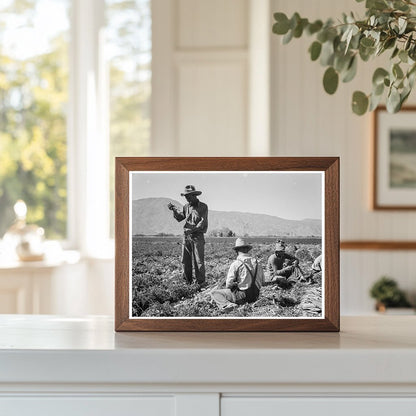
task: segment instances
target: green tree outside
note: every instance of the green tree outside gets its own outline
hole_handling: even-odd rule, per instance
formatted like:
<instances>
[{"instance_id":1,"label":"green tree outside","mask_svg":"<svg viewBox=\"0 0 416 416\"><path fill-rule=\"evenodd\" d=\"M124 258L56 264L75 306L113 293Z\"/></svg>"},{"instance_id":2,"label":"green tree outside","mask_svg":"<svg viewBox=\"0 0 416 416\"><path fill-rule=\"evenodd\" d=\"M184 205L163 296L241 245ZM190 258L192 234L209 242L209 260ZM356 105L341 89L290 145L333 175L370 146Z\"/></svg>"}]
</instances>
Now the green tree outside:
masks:
<instances>
[{"instance_id":1,"label":"green tree outside","mask_svg":"<svg viewBox=\"0 0 416 416\"><path fill-rule=\"evenodd\" d=\"M4 47L3 38L7 35L8 19L24 19L24 25L28 27L33 25L32 19L35 2L17 0L0 9L0 235L1 237L14 220L13 206L17 199L23 199L28 206L28 222L44 227L48 238L66 238L67 201L66 178L67 174L66 155L66 109L68 98L68 45L67 32L59 33L51 42L49 51L38 55L20 59L7 53Z\"/></svg>"}]
</instances>

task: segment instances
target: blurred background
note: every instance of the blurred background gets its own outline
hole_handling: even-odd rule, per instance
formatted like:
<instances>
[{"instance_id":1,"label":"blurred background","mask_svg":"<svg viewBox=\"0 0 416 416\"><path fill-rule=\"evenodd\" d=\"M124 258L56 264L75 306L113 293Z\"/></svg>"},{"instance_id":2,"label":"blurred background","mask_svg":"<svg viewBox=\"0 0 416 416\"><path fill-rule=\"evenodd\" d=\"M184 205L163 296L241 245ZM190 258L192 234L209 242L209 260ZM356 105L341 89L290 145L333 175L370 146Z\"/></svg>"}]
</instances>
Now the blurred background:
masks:
<instances>
[{"instance_id":1,"label":"blurred background","mask_svg":"<svg viewBox=\"0 0 416 416\"><path fill-rule=\"evenodd\" d=\"M360 117L352 114L350 104L352 91L370 89L372 72L378 63L360 64L357 78L350 84L343 84L335 96L326 95L322 87L323 68L310 62L307 51L311 40L304 37L285 45L271 31L274 11L290 14L296 11L310 19L336 17L351 10L363 14L361 5L351 0L106 0L2 0L0 7L0 237L6 234L15 220L14 204L21 199L27 204L26 223L42 227L47 242L45 252L38 261L22 261L9 255L6 235L0 247L0 313L112 314L114 305L114 156L341 156L341 241L415 241L416 212L412 211L373 211L371 207L372 185L372 115ZM374 302L368 294L372 284L383 275L393 276L412 301L416 295L416 259L412 250L370 250L359 244L341 251L341 314L373 314ZM39 229L31 229L32 236L39 233Z\"/></svg>"}]
</instances>

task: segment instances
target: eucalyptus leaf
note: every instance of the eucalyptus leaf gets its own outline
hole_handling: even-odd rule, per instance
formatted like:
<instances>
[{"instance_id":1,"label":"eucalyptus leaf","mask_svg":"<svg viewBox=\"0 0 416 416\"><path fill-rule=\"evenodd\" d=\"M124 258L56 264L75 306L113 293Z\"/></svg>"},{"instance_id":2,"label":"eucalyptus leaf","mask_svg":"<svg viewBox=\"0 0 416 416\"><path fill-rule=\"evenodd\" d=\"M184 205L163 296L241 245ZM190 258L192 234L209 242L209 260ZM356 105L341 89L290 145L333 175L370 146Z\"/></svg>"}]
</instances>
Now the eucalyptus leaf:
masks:
<instances>
[{"instance_id":1,"label":"eucalyptus leaf","mask_svg":"<svg viewBox=\"0 0 416 416\"><path fill-rule=\"evenodd\" d=\"M322 29L323 25L323 22L320 20L316 20L316 21L310 24L309 25L306 29L306 32L310 35L312 35L318 32Z\"/></svg>"},{"instance_id":2,"label":"eucalyptus leaf","mask_svg":"<svg viewBox=\"0 0 416 416\"><path fill-rule=\"evenodd\" d=\"M402 16L398 18L398 24L399 34L403 34L405 32L407 25L407 20L403 17Z\"/></svg>"},{"instance_id":3,"label":"eucalyptus leaf","mask_svg":"<svg viewBox=\"0 0 416 416\"><path fill-rule=\"evenodd\" d=\"M378 68L374 71L373 75L372 80L373 85L376 86L382 84L384 84L384 80L389 74L390 73L383 68Z\"/></svg>"},{"instance_id":4,"label":"eucalyptus leaf","mask_svg":"<svg viewBox=\"0 0 416 416\"><path fill-rule=\"evenodd\" d=\"M408 70L407 75L409 76L413 74L416 74L416 64L415 64Z\"/></svg>"},{"instance_id":5,"label":"eucalyptus leaf","mask_svg":"<svg viewBox=\"0 0 416 416\"><path fill-rule=\"evenodd\" d=\"M408 50L412 42L413 38L413 33L411 33L408 37L405 44L404 49L407 50Z\"/></svg>"},{"instance_id":6,"label":"eucalyptus leaf","mask_svg":"<svg viewBox=\"0 0 416 416\"><path fill-rule=\"evenodd\" d=\"M378 106L381 100L382 96L383 95L377 95L371 94L370 97L369 105L369 109L367 110L371 111L375 110Z\"/></svg>"},{"instance_id":7,"label":"eucalyptus leaf","mask_svg":"<svg viewBox=\"0 0 416 416\"><path fill-rule=\"evenodd\" d=\"M322 66L325 66L332 65L334 60L334 51L333 42L329 41L326 41L322 46L322 48L320 56L320 62Z\"/></svg>"},{"instance_id":8,"label":"eucalyptus leaf","mask_svg":"<svg viewBox=\"0 0 416 416\"><path fill-rule=\"evenodd\" d=\"M396 38L392 37L391 38L387 38L384 43L383 45L384 49L388 49L393 47L396 43Z\"/></svg>"},{"instance_id":9,"label":"eucalyptus leaf","mask_svg":"<svg viewBox=\"0 0 416 416\"><path fill-rule=\"evenodd\" d=\"M297 24L295 28L293 30L293 36L296 38L298 38L302 36L304 28L307 27L308 23L307 19L300 19Z\"/></svg>"},{"instance_id":10,"label":"eucalyptus leaf","mask_svg":"<svg viewBox=\"0 0 416 416\"><path fill-rule=\"evenodd\" d=\"M385 0L366 0L366 8L370 9L381 10L386 9L388 6Z\"/></svg>"},{"instance_id":11,"label":"eucalyptus leaf","mask_svg":"<svg viewBox=\"0 0 416 416\"><path fill-rule=\"evenodd\" d=\"M338 74L333 67L328 67L324 74L323 81L323 85L326 92L331 95L335 93L337 89L338 86L339 76Z\"/></svg>"},{"instance_id":12,"label":"eucalyptus leaf","mask_svg":"<svg viewBox=\"0 0 416 416\"><path fill-rule=\"evenodd\" d=\"M408 51L408 54L411 59L414 60L416 59L416 45L414 45L410 47Z\"/></svg>"},{"instance_id":13,"label":"eucalyptus leaf","mask_svg":"<svg viewBox=\"0 0 416 416\"><path fill-rule=\"evenodd\" d=\"M373 86L373 95L380 96L383 94L385 87L384 83L383 83L375 86Z\"/></svg>"},{"instance_id":14,"label":"eucalyptus leaf","mask_svg":"<svg viewBox=\"0 0 416 416\"><path fill-rule=\"evenodd\" d=\"M317 40L322 43L325 43L328 39L328 29L323 28L322 30L318 32L317 36Z\"/></svg>"},{"instance_id":15,"label":"eucalyptus leaf","mask_svg":"<svg viewBox=\"0 0 416 416\"><path fill-rule=\"evenodd\" d=\"M372 48L375 44L375 40L369 37L363 37L360 42L360 46L364 47L365 48Z\"/></svg>"},{"instance_id":16,"label":"eucalyptus leaf","mask_svg":"<svg viewBox=\"0 0 416 416\"><path fill-rule=\"evenodd\" d=\"M394 59L398 54L400 50L399 49L398 47L395 47L391 56L390 59Z\"/></svg>"},{"instance_id":17,"label":"eucalyptus leaf","mask_svg":"<svg viewBox=\"0 0 416 416\"><path fill-rule=\"evenodd\" d=\"M352 25L349 31L346 41L345 53L347 53L348 50L353 36L357 34L359 32L359 28L355 25Z\"/></svg>"},{"instance_id":18,"label":"eucalyptus leaf","mask_svg":"<svg viewBox=\"0 0 416 416\"><path fill-rule=\"evenodd\" d=\"M407 89L401 93L400 96L400 105L399 109L401 108L403 104L407 99L409 97L411 90L409 89Z\"/></svg>"},{"instance_id":19,"label":"eucalyptus leaf","mask_svg":"<svg viewBox=\"0 0 416 416\"><path fill-rule=\"evenodd\" d=\"M343 75L342 81L345 83L350 82L355 76L357 72L357 60L355 54L351 59L348 67L346 71Z\"/></svg>"},{"instance_id":20,"label":"eucalyptus leaf","mask_svg":"<svg viewBox=\"0 0 416 416\"><path fill-rule=\"evenodd\" d=\"M414 73L408 75L409 85L410 90L412 90L413 89L416 77L416 74Z\"/></svg>"},{"instance_id":21,"label":"eucalyptus leaf","mask_svg":"<svg viewBox=\"0 0 416 416\"><path fill-rule=\"evenodd\" d=\"M407 4L406 4L401 0L394 0L393 3L393 7L398 10L403 11L407 11L409 8Z\"/></svg>"},{"instance_id":22,"label":"eucalyptus leaf","mask_svg":"<svg viewBox=\"0 0 416 416\"><path fill-rule=\"evenodd\" d=\"M348 68L351 59L351 55L348 55L340 54L339 53L335 55L334 62L333 66L336 71L341 72Z\"/></svg>"},{"instance_id":23,"label":"eucalyptus leaf","mask_svg":"<svg viewBox=\"0 0 416 416\"><path fill-rule=\"evenodd\" d=\"M392 68L392 73L395 77L395 78L399 79L403 78L404 74L399 64L394 64Z\"/></svg>"},{"instance_id":24,"label":"eucalyptus leaf","mask_svg":"<svg viewBox=\"0 0 416 416\"><path fill-rule=\"evenodd\" d=\"M311 60L314 61L318 59L320 55L322 49L322 45L320 42L316 41L314 41L311 45L309 49L310 54L311 56Z\"/></svg>"},{"instance_id":25,"label":"eucalyptus leaf","mask_svg":"<svg viewBox=\"0 0 416 416\"><path fill-rule=\"evenodd\" d=\"M354 113L358 115L362 115L365 114L368 108L369 104L369 100L368 98L363 92L359 91L355 91L353 94L352 101L352 109Z\"/></svg>"},{"instance_id":26,"label":"eucalyptus leaf","mask_svg":"<svg viewBox=\"0 0 416 416\"><path fill-rule=\"evenodd\" d=\"M369 48L365 47L360 44L359 49L359 54L361 58L364 62L366 62L373 56L375 52L375 48Z\"/></svg>"},{"instance_id":27,"label":"eucalyptus leaf","mask_svg":"<svg viewBox=\"0 0 416 416\"><path fill-rule=\"evenodd\" d=\"M375 43L375 45L378 45L379 41L380 43L380 39L381 35L380 32L379 32L375 30L371 30L370 32L370 36L374 39Z\"/></svg>"},{"instance_id":28,"label":"eucalyptus leaf","mask_svg":"<svg viewBox=\"0 0 416 416\"><path fill-rule=\"evenodd\" d=\"M276 22L273 26L273 33L275 33L280 35L285 34L289 31L290 27L289 19L287 17L284 13L274 13L274 18Z\"/></svg>"},{"instance_id":29,"label":"eucalyptus leaf","mask_svg":"<svg viewBox=\"0 0 416 416\"><path fill-rule=\"evenodd\" d=\"M407 63L408 61L408 54L406 50L400 50L400 51L398 55L399 59L404 63Z\"/></svg>"},{"instance_id":30,"label":"eucalyptus leaf","mask_svg":"<svg viewBox=\"0 0 416 416\"><path fill-rule=\"evenodd\" d=\"M346 15L346 22L350 24L354 24L355 22L355 18L352 12L348 15Z\"/></svg>"},{"instance_id":31,"label":"eucalyptus leaf","mask_svg":"<svg viewBox=\"0 0 416 416\"><path fill-rule=\"evenodd\" d=\"M353 36L350 45L350 49L354 49L354 50L358 49L360 41L362 35L360 31L359 33Z\"/></svg>"},{"instance_id":32,"label":"eucalyptus leaf","mask_svg":"<svg viewBox=\"0 0 416 416\"><path fill-rule=\"evenodd\" d=\"M284 45L289 43L292 40L293 36L293 30L289 30L283 37L282 42Z\"/></svg>"},{"instance_id":33,"label":"eucalyptus leaf","mask_svg":"<svg viewBox=\"0 0 416 416\"><path fill-rule=\"evenodd\" d=\"M400 108L401 97L399 91L395 88L393 86L390 93L387 98L386 104L387 110L391 113L393 113L397 112Z\"/></svg>"}]
</instances>

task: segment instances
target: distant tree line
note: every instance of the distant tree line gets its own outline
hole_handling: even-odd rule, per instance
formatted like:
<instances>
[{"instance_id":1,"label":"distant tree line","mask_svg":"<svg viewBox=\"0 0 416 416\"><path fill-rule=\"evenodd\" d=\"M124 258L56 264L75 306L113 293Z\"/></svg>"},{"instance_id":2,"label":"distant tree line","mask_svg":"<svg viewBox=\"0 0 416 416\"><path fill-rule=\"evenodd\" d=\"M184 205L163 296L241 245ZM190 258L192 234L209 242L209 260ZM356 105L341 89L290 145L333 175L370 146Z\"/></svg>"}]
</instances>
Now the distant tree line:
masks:
<instances>
[{"instance_id":1,"label":"distant tree line","mask_svg":"<svg viewBox=\"0 0 416 416\"><path fill-rule=\"evenodd\" d=\"M237 234L230 229L226 227L223 227L223 228L211 230L208 234L209 236L214 237L235 237L236 235Z\"/></svg>"}]
</instances>

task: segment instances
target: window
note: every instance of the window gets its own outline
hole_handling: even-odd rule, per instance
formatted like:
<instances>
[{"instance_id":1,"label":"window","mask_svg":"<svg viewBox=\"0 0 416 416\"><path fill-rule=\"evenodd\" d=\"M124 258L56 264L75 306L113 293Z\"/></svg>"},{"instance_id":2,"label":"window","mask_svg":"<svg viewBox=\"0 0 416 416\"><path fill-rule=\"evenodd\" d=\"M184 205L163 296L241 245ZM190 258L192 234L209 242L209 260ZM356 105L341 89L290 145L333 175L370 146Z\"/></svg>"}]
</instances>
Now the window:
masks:
<instances>
[{"instance_id":1,"label":"window","mask_svg":"<svg viewBox=\"0 0 416 416\"><path fill-rule=\"evenodd\" d=\"M28 221L44 227L48 238L65 238L67 219L67 188L66 183L67 163L66 148L67 142L66 127L66 111L68 96L68 75L69 17L70 5L68 0L35 0L31 1L3 0L0 9L0 237L4 234L14 217L13 206L17 199L24 199L28 206Z\"/></svg>"},{"instance_id":2,"label":"window","mask_svg":"<svg viewBox=\"0 0 416 416\"><path fill-rule=\"evenodd\" d=\"M114 156L137 155L148 155L150 139L151 53L151 0L3 0L0 6L0 238L12 222L14 217L12 208L17 199L24 199L28 206L28 222L35 223L45 228L47 238L69 240L70 245L92 255L101 252L100 244L113 236L114 210Z\"/></svg>"}]
</instances>

